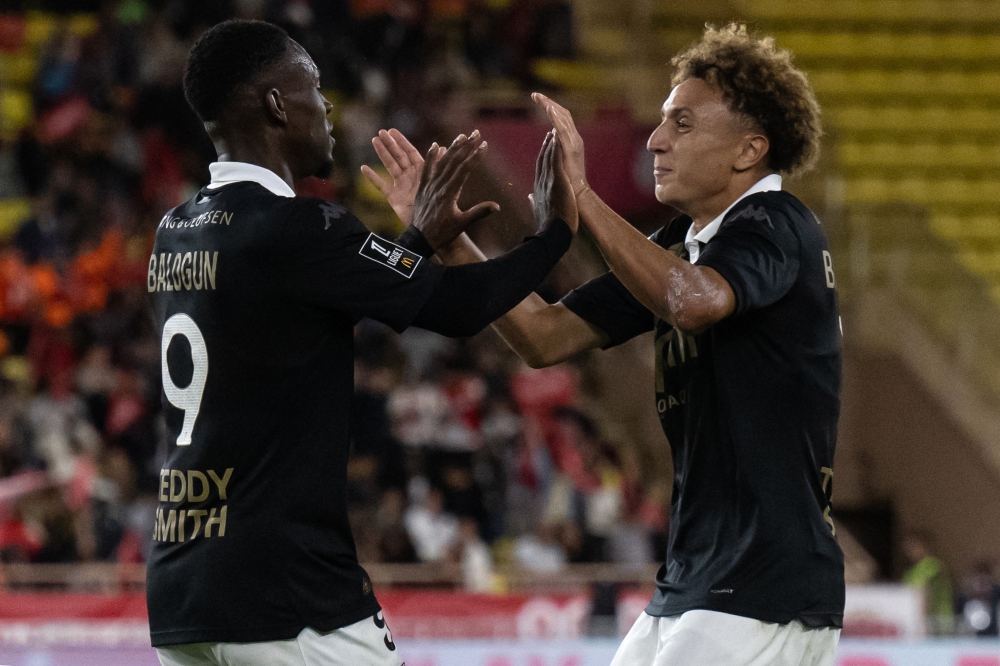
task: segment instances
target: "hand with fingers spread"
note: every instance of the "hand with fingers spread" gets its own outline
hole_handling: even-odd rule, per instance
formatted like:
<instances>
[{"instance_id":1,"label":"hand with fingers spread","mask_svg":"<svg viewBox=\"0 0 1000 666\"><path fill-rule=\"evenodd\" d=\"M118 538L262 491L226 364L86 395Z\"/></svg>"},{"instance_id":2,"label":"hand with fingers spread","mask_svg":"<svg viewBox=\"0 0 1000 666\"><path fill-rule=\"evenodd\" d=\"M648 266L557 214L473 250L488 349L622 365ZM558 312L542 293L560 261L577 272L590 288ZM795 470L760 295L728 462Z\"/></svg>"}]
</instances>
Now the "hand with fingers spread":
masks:
<instances>
[{"instance_id":1,"label":"hand with fingers spread","mask_svg":"<svg viewBox=\"0 0 1000 666\"><path fill-rule=\"evenodd\" d=\"M361 167L362 172L382 193L399 218L405 225L409 225L412 220L414 202L419 186L424 163L424 158L402 133L394 129L380 130L377 136L372 139L373 146L392 181L386 180L367 165Z\"/></svg>"},{"instance_id":2,"label":"hand with fingers spread","mask_svg":"<svg viewBox=\"0 0 1000 666\"><path fill-rule=\"evenodd\" d=\"M546 135L536 161L534 193L529 196L536 221L542 226L554 219L562 219L575 234L577 230L579 220L576 199L565 171L557 133L553 130Z\"/></svg>"},{"instance_id":3,"label":"hand with fingers spread","mask_svg":"<svg viewBox=\"0 0 1000 666\"><path fill-rule=\"evenodd\" d=\"M531 97L534 102L544 110L558 137L563 166L572 188L573 194L578 195L589 187L586 176L584 154L584 144L569 111L541 93L533 93Z\"/></svg>"},{"instance_id":4,"label":"hand with fingers spread","mask_svg":"<svg viewBox=\"0 0 1000 666\"><path fill-rule=\"evenodd\" d=\"M465 211L459 209L458 202L463 187L473 167L479 161L487 146L486 142L481 140L477 129L469 136L459 135L447 150L440 148L435 143L427 152L414 201L412 224L421 231L429 244L436 250L447 246L472 223L499 210L499 205L493 201L482 202Z\"/></svg>"}]
</instances>

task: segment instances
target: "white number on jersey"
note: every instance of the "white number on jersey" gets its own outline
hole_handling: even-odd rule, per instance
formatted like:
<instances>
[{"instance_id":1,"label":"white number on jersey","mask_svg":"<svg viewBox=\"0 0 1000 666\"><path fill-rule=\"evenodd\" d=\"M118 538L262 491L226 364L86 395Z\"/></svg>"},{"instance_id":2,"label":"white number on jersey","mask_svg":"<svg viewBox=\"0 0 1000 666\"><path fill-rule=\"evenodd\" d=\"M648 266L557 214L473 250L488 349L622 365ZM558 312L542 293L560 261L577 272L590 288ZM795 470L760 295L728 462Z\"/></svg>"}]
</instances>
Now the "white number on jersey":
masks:
<instances>
[{"instance_id":1,"label":"white number on jersey","mask_svg":"<svg viewBox=\"0 0 1000 666\"><path fill-rule=\"evenodd\" d=\"M196 323L187 314L179 313L169 318L163 328L161 342L161 371L163 388L168 401L174 406L184 411L184 417L182 427L176 442L177 446L187 446L191 444L191 436L199 411L208 372L208 357L206 344L202 334ZM190 344L193 369L191 383L185 388L177 387L171 378L167 362L167 351L171 341L175 335L183 335Z\"/></svg>"}]
</instances>

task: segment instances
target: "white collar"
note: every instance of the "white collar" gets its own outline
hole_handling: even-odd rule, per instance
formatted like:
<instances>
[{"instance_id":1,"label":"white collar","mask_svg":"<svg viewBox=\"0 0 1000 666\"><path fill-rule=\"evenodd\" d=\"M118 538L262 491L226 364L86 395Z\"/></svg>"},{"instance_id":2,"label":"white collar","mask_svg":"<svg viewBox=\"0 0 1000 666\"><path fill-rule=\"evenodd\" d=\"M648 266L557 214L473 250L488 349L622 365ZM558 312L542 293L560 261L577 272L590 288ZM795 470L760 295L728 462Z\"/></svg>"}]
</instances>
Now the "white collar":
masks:
<instances>
[{"instance_id":1,"label":"white collar","mask_svg":"<svg viewBox=\"0 0 1000 666\"><path fill-rule=\"evenodd\" d=\"M258 183L275 195L289 198L297 196L290 186L273 172L263 167L248 163L240 162L227 161L223 162L214 162L209 165L211 180L207 187L212 190L232 183L248 181Z\"/></svg>"},{"instance_id":2,"label":"white collar","mask_svg":"<svg viewBox=\"0 0 1000 666\"><path fill-rule=\"evenodd\" d=\"M741 200L753 194L763 192L781 190L782 186L782 178L780 174L775 173L766 176L757 182L733 202L721 213L695 235L693 225L689 228L684 242L690 258L690 263L695 263L700 255L700 243L708 243L717 233L727 213Z\"/></svg>"}]
</instances>

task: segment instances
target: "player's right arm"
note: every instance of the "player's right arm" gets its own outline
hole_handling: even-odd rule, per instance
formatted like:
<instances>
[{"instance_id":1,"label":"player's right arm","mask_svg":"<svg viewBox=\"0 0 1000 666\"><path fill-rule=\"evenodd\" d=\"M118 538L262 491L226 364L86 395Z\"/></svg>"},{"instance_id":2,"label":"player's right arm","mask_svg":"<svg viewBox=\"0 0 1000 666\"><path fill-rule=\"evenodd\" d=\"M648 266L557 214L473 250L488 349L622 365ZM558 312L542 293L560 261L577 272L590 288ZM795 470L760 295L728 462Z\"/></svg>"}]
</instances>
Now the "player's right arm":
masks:
<instances>
[{"instance_id":1,"label":"player's right arm","mask_svg":"<svg viewBox=\"0 0 1000 666\"><path fill-rule=\"evenodd\" d=\"M509 346L532 368L546 367L562 362L583 351L604 346L609 340L604 332L587 322L562 304L549 304L536 293L532 293L500 319L493 322L493 327ZM486 261L486 257L465 233L437 255L447 265L460 265Z\"/></svg>"}]
</instances>

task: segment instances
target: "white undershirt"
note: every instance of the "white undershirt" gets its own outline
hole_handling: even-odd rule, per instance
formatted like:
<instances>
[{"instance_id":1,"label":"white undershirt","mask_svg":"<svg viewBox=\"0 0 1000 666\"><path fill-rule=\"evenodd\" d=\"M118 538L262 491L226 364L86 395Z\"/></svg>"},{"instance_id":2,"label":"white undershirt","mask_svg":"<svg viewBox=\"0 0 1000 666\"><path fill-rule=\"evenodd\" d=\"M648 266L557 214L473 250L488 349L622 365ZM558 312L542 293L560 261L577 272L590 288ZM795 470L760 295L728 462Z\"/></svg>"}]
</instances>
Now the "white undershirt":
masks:
<instances>
[{"instance_id":1,"label":"white undershirt","mask_svg":"<svg viewBox=\"0 0 1000 666\"><path fill-rule=\"evenodd\" d=\"M290 186L271 170L253 164L241 162L227 161L223 162L214 162L209 165L211 180L207 187L212 190L233 183L249 181L257 183L276 195L289 198L297 196Z\"/></svg>"},{"instance_id":2,"label":"white undershirt","mask_svg":"<svg viewBox=\"0 0 1000 666\"><path fill-rule=\"evenodd\" d=\"M732 203L698 233L694 233L694 224L688 230L684 243L689 255L689 262L696 263L700 255L700 243L708 243L717 233L726 214L741 200L753 194L770 191L782 190L782 175L774 173L764 177L752 186Z\"/></svg>"}]
</instances>

